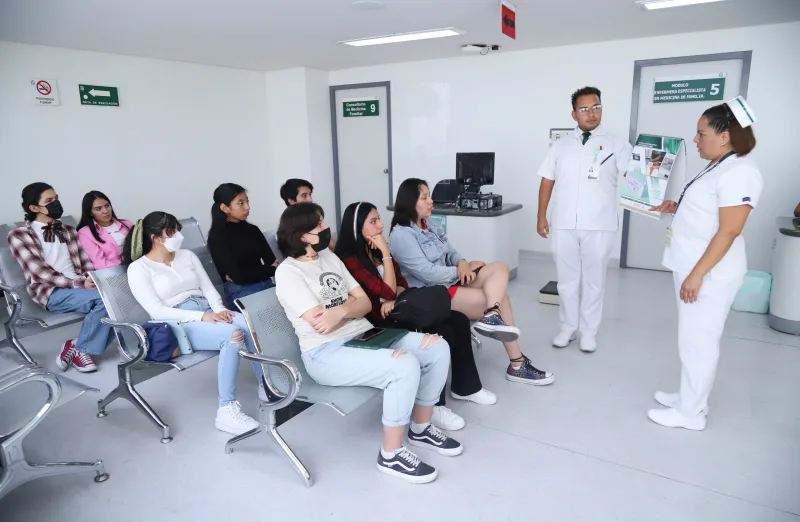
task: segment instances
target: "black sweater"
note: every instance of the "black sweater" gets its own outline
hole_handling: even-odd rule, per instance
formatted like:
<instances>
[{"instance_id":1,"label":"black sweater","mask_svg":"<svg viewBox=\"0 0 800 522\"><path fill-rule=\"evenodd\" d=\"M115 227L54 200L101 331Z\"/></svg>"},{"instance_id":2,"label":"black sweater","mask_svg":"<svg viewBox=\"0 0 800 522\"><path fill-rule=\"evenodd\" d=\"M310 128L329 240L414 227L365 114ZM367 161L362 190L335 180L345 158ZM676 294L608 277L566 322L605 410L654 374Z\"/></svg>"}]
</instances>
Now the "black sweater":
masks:
<instances>
[{"instance_id":1,"label":"black sweater","mask_svg":"<svg viewBox=\"0 0 800 522\"><path fill-rule=\"evenodd\" d=\"M272 266L276 259L263 234L255 225L243 221L238 223L226 222L224 224L212 227L208 239L208 246L215 264L224 282L227 275L235 284L244 285L264 281L275 275L276 268Z\"/></svg>"}]
</instances>

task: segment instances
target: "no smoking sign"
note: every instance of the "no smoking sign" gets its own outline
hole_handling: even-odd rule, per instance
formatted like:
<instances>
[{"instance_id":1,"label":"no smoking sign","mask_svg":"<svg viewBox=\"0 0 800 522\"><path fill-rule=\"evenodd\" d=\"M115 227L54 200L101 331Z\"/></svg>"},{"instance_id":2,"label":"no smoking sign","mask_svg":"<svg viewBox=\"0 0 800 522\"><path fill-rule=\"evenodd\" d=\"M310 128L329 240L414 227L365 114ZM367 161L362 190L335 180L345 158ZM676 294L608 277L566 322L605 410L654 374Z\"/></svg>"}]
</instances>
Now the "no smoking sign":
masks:
<instances>
[{"instance_id":1,"label":"no smoking sign","mask_svg":"<svg viewBox=\"0 0 800 522\"><path fill-rule=\"evenodd\" d=\"M56 80L48 79L33 79L31 82L34 98L34 104L39 105L49 106L56 105L60 105L60 99L58 93L57 84Z\"/></svg>"}]
</instances>

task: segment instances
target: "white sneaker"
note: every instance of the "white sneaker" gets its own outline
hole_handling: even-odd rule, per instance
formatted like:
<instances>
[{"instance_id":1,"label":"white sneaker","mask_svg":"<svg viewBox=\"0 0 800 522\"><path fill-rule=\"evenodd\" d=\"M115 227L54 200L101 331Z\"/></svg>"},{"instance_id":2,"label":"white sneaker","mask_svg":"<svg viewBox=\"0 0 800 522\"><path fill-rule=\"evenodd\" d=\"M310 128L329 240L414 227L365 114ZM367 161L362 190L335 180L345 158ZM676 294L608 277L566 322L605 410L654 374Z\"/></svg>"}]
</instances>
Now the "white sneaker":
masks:
<instances>
[{"instance_id":1,"label":"white sneaker","mask_svg":"<svg viewBox=\"0 0 800 522\"><path fill-rule=\"evenodd\" d=\"M576 339L576 335L574 332L570 333L562 330L557 336L553 339L552 344L554 347L561 348L567 347L572 341Z\"/></svg>"},{"instance_id":2,"label":"white sneaker","mask_svg":"<svg viewBox=\"0 0 800 522\"><path fill-rule=\"evenodd\" d=\"M219 430L235 435L239 435L259 427L259 422L246 414L241 410L241 406L237 400L219 408L215 420L215 427Z\"/></svg>"},{"instance_id":3,"label":"white sneaker","mask_svg":"<svg viewBox=\"0 0 800 522\"><path fill-rule=\"evenodd\" d=\"M485 405L492 405L497 402L497 398L495 394L489 391L484 388L475 393L465 396L461 396L456 394L451 391L451 395L454 399L461 400L470 401L478 404Z\"/></svg>"},{"instance_id":4,"label":"white sneaker","mask_svg":"<svg viewBox=\"0 0 800 522\"><path fill-rule=\"evenodd\" d=\"M270 402L263 384L260 383L258 387L258 397L261 402Z\"/></svg>"},{"instance_id":5,"label":"white sneaker","mask_svg":"<svg viewBox=\"0 0 800 522\"><path fill-rule=\"evenodd\" d=\"M581 337L580 342L580 350L586 353L592 353L597 349L597 345L596 341L594 337Z\"/></svg>"},{"instance_id":6,"label":"white sneaker","mask_svg":"<svg viewBox=\"0 0 800 522\"><path fill-rule=\"evenodd\" d=\"M679 428L683 428L691 430L700 431L704 430L706 426L706 419L705 415L700 415L695 418L689 418L683 415L674 408L666 408L664 409L651 409L646 413L649 419L658 424L666 427Z\"/></svg>"},{"instance_id":7,"label":"white sneaker","mask_svg":"<svg viewBox=\"0 0 800 522\"><path fill-rule=\"evenodd\" d=\"M433 425L441 429L449 431L456 431L465 427L465 423L464 419L445 406L434 406L431 422Z\"/></svg>"},{"instance_id":8,"label":"white sneaker","mask_svg":"<svg viewBox=\"0 0 800 522\"><path fill-rule=\"evenodd\" d=\"M669 408L674 408L678 405L679 399L679 394L660 391L657 391L654 396L655 400L660 404ZM702 410L702 415L707 415L709 410L708 406Z\"/></svg>"}]
</instances>

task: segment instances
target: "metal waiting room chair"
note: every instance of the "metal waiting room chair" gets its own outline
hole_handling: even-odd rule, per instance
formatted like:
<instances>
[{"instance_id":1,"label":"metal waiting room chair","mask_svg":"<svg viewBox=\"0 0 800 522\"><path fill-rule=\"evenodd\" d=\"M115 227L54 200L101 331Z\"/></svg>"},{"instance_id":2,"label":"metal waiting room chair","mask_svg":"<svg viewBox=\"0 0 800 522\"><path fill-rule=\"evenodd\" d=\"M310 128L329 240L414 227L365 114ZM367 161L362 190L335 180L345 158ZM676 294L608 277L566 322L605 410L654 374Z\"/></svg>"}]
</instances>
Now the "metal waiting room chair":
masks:
<instances>
[{"instance_id":1,"label":"metal waiting room chair","mask_svg":"<svg viewBox=\"0 0 800 522\"><path fill-rule=\"evenodd\" d=\"M223 281L214 264L204 236L196 219L192 217L179 220L184 238L182 248L190 250L198 257L215 287L224 300Z\"/></svg>"},{"instance_id":2,"label":"metal waiting room chair","mask_svg":"<svg viewBox=\"0 0 800 522\"><path fill-rule=\"evenodd\" d=\"M278 262L283 262L284 258L278 247L277 234L277 229L271 229L273 230L264 231L263 233L267 242L275 257Z\"/></svg>"},{"instance_id":3,"label":"metal waiting room chair","mask_svg":"<svg viewBox=\"0 0 800 522\"><path fill-rule=\"evenodd\" d=\"M239 356L248 361L261 364L264 374L265 386L273 400L261 403L259 409L259 427L229 440L225 447L225 453L232 453L234 444L266 430L276 447L289 461L305 481L306 486L311 487L314 482L309 472L278 432L276 424L276 411L287 406L296 399L304 402L325 404L342 415L350 414L382 391L367 387L331 387L318 384L306 373L301 357L299 342L293 327L278 300L274 288L235 300L236 304L243 314L255 342L257 353L240 350Z\"/></svg>"},{"instance_id":4,"label":"metal waiting room chair","mask_svg":"<svg viewBox=\"0 0 800 522\"><path fill-rule=\"evenodd\" d=\"M134 387L135 384L142 382L142 378L136 379L133 370L152 366L158 370L149 374L148 378L173 368L181 371L218 355L215 351L196 351L190 354L180 356L167 363L144 361L149 347L144 329L140 326L150 320L149 316L136 300L131 292L125 267L116 266L91 273L109 316L102 321L113 327L122 355L127 359L118 365L118 386L104 398L98 401L98 418L107 416L106 407L119 397L132 403L162 431L161 443L168 443L172 441L169 427L150 406Z\"/></svg>"},{"instance_id":5,"label":"metal waiting room chair","mask_svg":"<svg viewBox=\"0 0 800 522\"><path fill-rule=\"evenodd\" d=\"M38 366L27 364L20 364L0 355L0 500L16 487L33 480L52 476L91 472L95 474L94 482L105 482L109 477L102 461L88 462L30 463L25 454L25 439L54 409L87 391L98 391L82 385L70 379L56 376ZM46 398L32 389L35 384L43 385L46 390Z\"/></svg>"},{"instance_id":6,"label":"metal waiting room chair","mask_svg":"<svg viewBox=\"0 0 800 522\"><path fill-rule=\"evenodd\" d=\"M21 339L40 333L46 329L64 326L83 321L84 314L76 313L51 313L37 303L32 300L27 291L24 275L21 267L11 253L7 237L12 227L8 225L0 225L0 289L4 294L9 315L9 319L4 323L5 333L5 339L0 342L0 347L7 345L12 347L30 364L37 364L21 343ZM65 216L61 221L72 226L76 226L76 220L71 216Z\"/></svg>"}]
</instances>

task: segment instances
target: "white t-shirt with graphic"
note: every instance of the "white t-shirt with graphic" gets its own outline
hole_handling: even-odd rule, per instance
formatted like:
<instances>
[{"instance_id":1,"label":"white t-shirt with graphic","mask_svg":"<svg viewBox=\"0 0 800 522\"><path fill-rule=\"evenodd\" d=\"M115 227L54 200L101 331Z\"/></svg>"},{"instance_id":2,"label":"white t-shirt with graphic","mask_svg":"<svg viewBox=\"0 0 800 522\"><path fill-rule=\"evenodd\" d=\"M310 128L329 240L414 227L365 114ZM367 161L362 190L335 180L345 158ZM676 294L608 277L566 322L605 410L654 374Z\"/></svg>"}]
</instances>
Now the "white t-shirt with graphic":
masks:
<instances>
[{"instance_id":1,"label":"white t-shirt with graphic","mask_svg":"<svg viewBox=\"0 0 800 522\"><path fill-rule=\"evenodd\" d=\"M120 223L114 221L111 226L106 227L102 227L111 237L114 241L120 250L122 250L125 241L126 235L120 231L121 227Z\"/></svg>"},{"instance_id":2,"label":"white t-shirt with graphic","mask_svg":"<svg viewBox=\"0 0 800 522\"><path fill-rule=\"evenodd\" d=\"M319 259L312 261L301 261L291 258L284 260L277 269L275 275L277 296L294 328L299 339L301 351L308 351L335 340L351 338L372 328L371 323L365 318L349 320L342 326L330 334L324 335L317 333L309 322L300 316L318 305L327 310L343 305L348 300L348 294L355 288L359 286L340 259L328 249L319 252Z\"/></svg>"}]
</instances>

